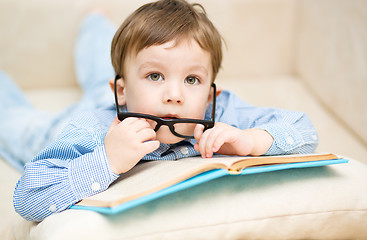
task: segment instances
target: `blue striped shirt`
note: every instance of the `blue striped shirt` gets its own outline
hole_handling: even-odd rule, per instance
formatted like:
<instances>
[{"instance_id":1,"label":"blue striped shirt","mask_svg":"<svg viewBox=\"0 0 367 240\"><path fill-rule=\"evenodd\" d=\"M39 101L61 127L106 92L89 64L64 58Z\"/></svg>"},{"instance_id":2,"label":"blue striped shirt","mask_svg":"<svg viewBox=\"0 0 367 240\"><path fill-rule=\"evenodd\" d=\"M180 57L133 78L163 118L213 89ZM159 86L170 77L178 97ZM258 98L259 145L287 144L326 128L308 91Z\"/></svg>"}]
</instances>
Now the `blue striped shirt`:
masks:
<instances>
[{"instance_id":1,"label":"blue striped shirt","mask_svg":"<svg viewBox=\"0 0 367 240\"><path fill-rule=\"evenodd\" d=\"M109 127L116 115L114 105L107 109L81 113L70 122L61 134L58 139L38 154L26 165L24 174L18 182L15 189L13 201L16 211L27 220L40 221L52 214L65 210L82 199L108 189L109 185L119 177L110 170L104 146L104 138ZM216 122L223 122L241 129L254 128L263 129L270 133L274 139L273 144L265 155L272 155L296 153L309 153L314 151L318 143L318 135L309 119L304 113L289 111L273 108L262 108L253 106L246 103L233 94L224 90L217 98L216 115ZM173 145L163 144L155 151L146 155L143 160L176 160L182 158L200 155L193 147L197 140L183 141ZM209 120L211 107L209 106L205 118Z\"/></svg>"}]
</instances>

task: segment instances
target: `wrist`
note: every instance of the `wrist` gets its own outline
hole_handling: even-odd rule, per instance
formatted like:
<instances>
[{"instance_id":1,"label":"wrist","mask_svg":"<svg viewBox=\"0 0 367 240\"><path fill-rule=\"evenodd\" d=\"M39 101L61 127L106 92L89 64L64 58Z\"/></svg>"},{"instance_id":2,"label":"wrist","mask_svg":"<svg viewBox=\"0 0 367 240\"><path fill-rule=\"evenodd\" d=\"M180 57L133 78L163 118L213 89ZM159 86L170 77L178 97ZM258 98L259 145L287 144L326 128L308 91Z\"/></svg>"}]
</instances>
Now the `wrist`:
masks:
<instances>
[{"instance_id":1,"label":"wrist","mask_svg":"<svg viewBox=\"0 0 367 240\"><path fill-rule=\"evenodd\" d=\"M266 131L267 130L252 128L254 129L246 129L247 133L251 136L252 141L252 147L250 151L249 155L255 156L259 156L264 154L268 151L272 144L274 140L271 134Z\"/></svg>"}]
</instances>

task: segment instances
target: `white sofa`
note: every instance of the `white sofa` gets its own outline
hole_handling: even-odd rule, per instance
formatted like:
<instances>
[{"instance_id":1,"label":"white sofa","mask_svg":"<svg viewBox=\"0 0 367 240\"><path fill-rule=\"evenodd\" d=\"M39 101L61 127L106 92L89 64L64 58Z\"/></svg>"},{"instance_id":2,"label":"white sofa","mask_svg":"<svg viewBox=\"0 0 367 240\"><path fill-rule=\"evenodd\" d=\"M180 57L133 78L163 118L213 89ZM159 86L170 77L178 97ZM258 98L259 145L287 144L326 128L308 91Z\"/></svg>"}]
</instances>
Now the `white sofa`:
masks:
<instances>
[{"instance_id":1,"label":"white sofa","mask_svg":"<svg viewBox=\"0 0 367 240\"><path fill-rule=\"evenodd\" d=\"M16 182L21 174L13 169L4 161L0 160L0 214L0 237L11 239L203 239L284 239L288 238L297 239L367 239L367 96L365 92L367 88L367 1L325 0L242 0L218 1L201 0L209 15L226 40L223 68L217 79L217 84L234 91L246 101L258 106L271 106L307 112L321 136L318 152L331 152L345 156L351 160L348 164L303 170L292 170L234 179L226 178L166 197L116 216L107 216L87 211L69 210L48 218L40 224L27 222L17 215L12 208L12 193ZM80 98L81 93L76 83L72 59L73 44L81 19L94 5L103 6L117 25L128 15L145 1L94 1L90 0L74 1L69 0L43 1L2 0L0 4L0 25L1 29L0 50L0 68L9 74L21 87L37 107L51 111L61 110ZM233 186L241 187L239 191L235 190Z\"/></svg>"}]
</instances>

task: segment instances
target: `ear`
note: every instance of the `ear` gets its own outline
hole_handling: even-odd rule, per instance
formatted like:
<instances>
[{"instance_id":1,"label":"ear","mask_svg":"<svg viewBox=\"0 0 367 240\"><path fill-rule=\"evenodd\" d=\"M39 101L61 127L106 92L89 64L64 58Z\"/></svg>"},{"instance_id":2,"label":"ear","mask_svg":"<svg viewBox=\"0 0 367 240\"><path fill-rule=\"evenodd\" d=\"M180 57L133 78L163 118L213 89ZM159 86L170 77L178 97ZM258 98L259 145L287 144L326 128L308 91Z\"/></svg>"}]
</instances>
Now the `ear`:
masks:
<instances>
[{"instance_id":1,"label":"ear","mask_svg":"<svg viewBox=\"0 0 367 240\"><path fill-rule=\"evenodd\" d=\"M118 100L118 104L120 105L124 105L126 104L125 91L125 83L124 79L121 78L116 81L116 91ZM114 94L114 87L115 81L112 77L109 81L109 84L112 91Z\"/></svg>"},{"instance_id":2,"label":"ear","mask_svg":"<svg viewBox=\"0 0 367 240\"><path fill-rule=\"evenodd\" d=\"M216 92L216 97L217 97L222 93L223 89L222 87L218 86L217 85Z\"/></svg>"}]
</instances>

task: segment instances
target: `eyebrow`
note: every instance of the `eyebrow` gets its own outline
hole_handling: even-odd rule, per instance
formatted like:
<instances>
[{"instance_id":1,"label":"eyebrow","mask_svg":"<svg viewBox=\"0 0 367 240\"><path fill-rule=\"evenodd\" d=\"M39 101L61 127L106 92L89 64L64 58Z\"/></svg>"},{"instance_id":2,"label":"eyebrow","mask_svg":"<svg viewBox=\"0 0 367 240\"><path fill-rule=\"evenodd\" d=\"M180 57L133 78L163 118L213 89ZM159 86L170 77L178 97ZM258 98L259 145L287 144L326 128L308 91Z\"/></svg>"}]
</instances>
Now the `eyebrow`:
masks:
<instances>
[{"instance_id":1,"label":"eyebrow","mask_svg":"<svg viewBox=\"0 0 367 240\"><path fill-rule=\"evenodd\" d=\"M207 69L203 66L199 65L195 65L195 66L190 67L190 71L200 71L204 73L205 75L209 75L209 73Z\"/></svg>"},{"instance_id":2,"label":"eyebrow","mask_svg":"<svg viewBox=\"0 0 367 240\"><path fill-rule=\"evenodd\" d=\"M153 61L148 61L143 63L139 66L138 70L139 68L139 72L142 69L146 68L157 67L163 67L164 65L159 62Z\"/></svg>"},{"instance_id":3,"label":"eyebrow","mask_svg":"<svg viewBox=\"0 0 367 240\"><path fill-rule=\"evenodd\" d=\"M156 67L160 68L164 68L165 66L159 62L157 61L148 61L143 63L139 66L138 70L141 71L142 69ZM188 70L189 72L194 71L200 71L204 73L205 75L209 75L209 73L207 69L204 66L200 65L192 65L194 66L189 66Z\"/></svg>"}]
</instances>

